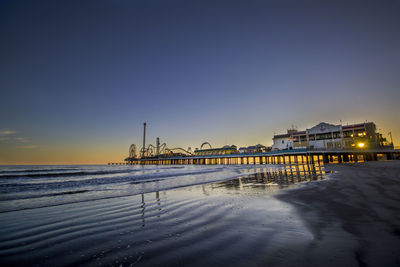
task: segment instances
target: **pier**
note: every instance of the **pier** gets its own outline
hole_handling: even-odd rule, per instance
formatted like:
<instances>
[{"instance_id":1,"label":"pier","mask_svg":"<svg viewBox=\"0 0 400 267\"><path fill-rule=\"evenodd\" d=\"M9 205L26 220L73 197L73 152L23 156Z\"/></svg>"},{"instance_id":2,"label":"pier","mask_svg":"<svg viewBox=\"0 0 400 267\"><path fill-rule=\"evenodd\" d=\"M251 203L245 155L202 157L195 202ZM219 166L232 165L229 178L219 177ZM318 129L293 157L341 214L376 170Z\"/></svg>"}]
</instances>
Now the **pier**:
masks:
<instances>
[{"instance_id":1,"label":"pier","mask_svg":"<svg viewBox=\"0 0 400 267\"><path fill-rule=\"evenodd\" d=\"M333 163L360 162L382 160L391 160L400 158L400 149L382 150L318 150L294 149L292 150L283 150L268 152L245 154L213 155L195 156L182 156L160 157L147 157L134 159L121 163L109 163L109 165L194 165L231 165L254 164L307 164L322 163L326 164Z\"/></svg>"}]
</instances>

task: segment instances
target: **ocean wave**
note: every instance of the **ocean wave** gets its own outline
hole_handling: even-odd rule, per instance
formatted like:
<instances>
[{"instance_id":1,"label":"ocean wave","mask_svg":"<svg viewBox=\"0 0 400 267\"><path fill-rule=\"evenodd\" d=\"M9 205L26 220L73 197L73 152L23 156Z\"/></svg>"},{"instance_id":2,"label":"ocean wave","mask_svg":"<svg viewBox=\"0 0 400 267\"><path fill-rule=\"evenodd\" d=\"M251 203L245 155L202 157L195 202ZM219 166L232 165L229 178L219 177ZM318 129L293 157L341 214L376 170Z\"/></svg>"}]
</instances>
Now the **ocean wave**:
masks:
<instances>
[{"instance_id":1,"label":"ocean wave","mask_svg":"<svg viewBox=\"0 0 400 267\"><path fill-rule=\"evenodd\" d=\"M0 184L0 193L4 194L7 193L29 191L48 190L64 188L69 188L98 185L115 184L127 182L133 182L137 181L140 183L150 178L154 179L167 178L178 177L188 175L195 175L202 174L211 173L216 171L216 169L206 169L202 170L196 169L198 170L179 172L169 172L153 173L141 175L130 175L114 177L111 176L99 178L92 177L94 178L84 180L68 181L47 182L41 183L12 183ZM104 172L98 172L98 174L104 174ZM116 172L111 173L115 174Z\"/></svg>"},{"instance_id":2,"label":"ocean wave","mask_svg":"<svg viewBox=\"0 0 400 267\"><path fill-rule=\"evenodd\" d=\"M66 172L57 172L37 173L32 173L34 174L26 173L11 175L0 175L0 179L18 178L22 178L53 177L62 177L91 175L112 174L124 173L129 172L140 171L138 170L116 170L112 171L86 171Z\"/></svg>"},{"instance_id":3,"label":"ocean wave","mask_svg":"<svg viewBox=\"0 0 400 267\"><path fill-rule=\"evenodd\" d=\"M66 191L53 193L43 194L34 194L16 195L12 195L0 196L0 201L15 200L31 199L36 198L49 197L66 195L70 195L84 193L90 192L90 190L75 190L71 191Z\"/></svg>"},{"instance_id":4,"label":"ocean wave","mask_svg":"<svg viewBox=\"0 0 400 267\"><path fill-rule=\"evenodd\" d=\"M0 179L21 178L31 178L54 177L67 177L78 176L95 175L112 174L127 173L143 171L143 170L148 171L156 170L175 169L180 169L184 167L174 166L176 167L156 168L145 168L147 169L139 168L131 168L127 167L123 169L111 170L84 170L78 169L78 171L71 171L71 169L56 169L52 170L52 169L39 170L17 171L7 171L0 175Z\"/></svg>"},{"instance_id":5,"label":"ocean wave","mask_svg":"<svg viewBox=\"0 0 400 267\"><path fill-rule=\"evenodd\" d=\"M74 168L70 167L72 168L56 168L34 169L22 169L0 170L0 174L9 173L31 173L42 172L63 171L77 170L81 168ZM1 178L1 174L0 176Z\"/></svg>"}]
</instances>

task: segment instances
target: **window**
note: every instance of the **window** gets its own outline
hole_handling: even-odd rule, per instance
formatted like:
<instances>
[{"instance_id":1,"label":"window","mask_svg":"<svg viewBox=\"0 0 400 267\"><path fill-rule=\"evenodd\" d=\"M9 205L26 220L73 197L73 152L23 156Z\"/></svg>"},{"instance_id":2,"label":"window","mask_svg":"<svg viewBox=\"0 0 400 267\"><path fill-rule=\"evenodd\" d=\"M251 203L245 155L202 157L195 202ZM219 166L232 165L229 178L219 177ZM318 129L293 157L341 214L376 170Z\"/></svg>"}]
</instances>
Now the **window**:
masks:
<instances>
[{"instance_id":1,"label":"window","mask_svg":"<svg viewBox=\"0 0 400 267\"><path fill-rule=\"evenodd\" d=\"M344 131L343 133L344 137L351 137L352 133L352 131Z\"/></svg>"},{"instance_id":2,"label":"window","mask_svg":"<svg viewBox=\"0 0 400 267\"><path fill-rule=\"evenodd\" d=\"M352 147L353 142L351 141L345 141L345 142L344 146L348 148L351 147Z\"/></svg>"},{"instance_id":3,"label":"window","mask_svg":"<svg viewBox=\"0 0 400 267\"><path fill-rule=\"evenodd\" d=\"M282 140L282 144L284 144L284 140Z\"/></svg>"},{"instance_id":4,"label":"window","mask_svg":"<svg viewBox=\"0 0 400 267\"><path fill-rule=\"evenodd\" d=\"M340 132L334 132L333 135L334 139L340 138Z\"/></svg>"}]
</instances>

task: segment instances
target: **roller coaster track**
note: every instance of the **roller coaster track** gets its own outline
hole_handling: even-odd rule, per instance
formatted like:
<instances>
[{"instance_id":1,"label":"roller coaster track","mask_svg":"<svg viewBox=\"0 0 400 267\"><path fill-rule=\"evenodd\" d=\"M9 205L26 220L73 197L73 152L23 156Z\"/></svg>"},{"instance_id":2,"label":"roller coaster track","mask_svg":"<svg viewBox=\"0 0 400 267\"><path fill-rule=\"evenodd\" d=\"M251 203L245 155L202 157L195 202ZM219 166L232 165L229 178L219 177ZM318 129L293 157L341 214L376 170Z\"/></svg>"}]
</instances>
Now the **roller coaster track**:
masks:
<instances>
[{"instance_id":1,"label":"roller coaster track","mask_svg":"<svg viewBox=\"0 0 400 267\"><path fill-rule=\"evenodd\" d=\"M212 147L210 143L208 142L204 142L203 144L202 142L200 149L203 149L204 144L205 145L209 145L210 149L212 149Z\"/></svg>"},{"instance_id":2,"label":"roller coaster track","mask_svg":"<svg viewBox=\"0 0 400 267\"><path fill-rule=\"evenodd\" d=\"M173 152L177 151L181 151L185 153L186 154L193 155L192 153L187 150L186 150L182 148L178 147L176 148L168 149L167 147L167 150Z\"/></svg>"},{"instance_id":3,"label":"roller coaster track","mask_svg":"<svg viewBox=\"0 0 400 267\"><path fill-rule=\"evenodd\" d=\"M162 154L169 153L167 154L173 153L178 153L180 152L189 155L194 155L189 151L179 147L175 148L171 148L171 149L167 147L166 143L164 143L160 145L159 149L159 153ZM156 147L154 145L150 144L149 144L145 150L145 156L156 156L154 152L156 151Z\"/></svg>"}]
</instances>

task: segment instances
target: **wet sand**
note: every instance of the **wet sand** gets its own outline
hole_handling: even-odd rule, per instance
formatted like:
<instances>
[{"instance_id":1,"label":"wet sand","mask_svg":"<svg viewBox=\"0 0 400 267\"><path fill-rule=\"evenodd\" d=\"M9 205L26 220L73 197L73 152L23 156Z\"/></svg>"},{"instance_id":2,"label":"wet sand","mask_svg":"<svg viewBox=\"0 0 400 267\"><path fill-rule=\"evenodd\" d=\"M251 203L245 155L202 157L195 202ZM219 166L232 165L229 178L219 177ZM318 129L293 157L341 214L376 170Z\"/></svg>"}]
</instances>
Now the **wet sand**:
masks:
<instances>
[{"instance_id":1,"label":"wet sand","mask_svg":"<svg viewBox=\"0 0 400 267\"><path fill-rule=\"evenodd\" d=\"M15 211L0 213L0 262L2 266L219 266L339 266L399 266L399 225L400 189L399 184L400 162L372 162L368 163L324 166L331 173L325 175L324 167L294 166L278 169L274 172L267 168L260 167L259 173L228 181L192 186L145 194Z\"/></svg>"},{"instance_id":2,"label":"wet sand","mask_svg":"<svg viewBox=\"0 0 400 267\"><path fill-rule=\"evenodd\" d=\"M327 165L326 170L334 172L329 179L319 183L311 183L304 187L294 190L287 190L281 194L277 198L295 206L297 214L301 217L307 228L311 231L313 238L307 245L301 265L308 266L400 266L400 161L389 161L387 162L370 162L355 164Z\"/></svg>"}]
</instances>

